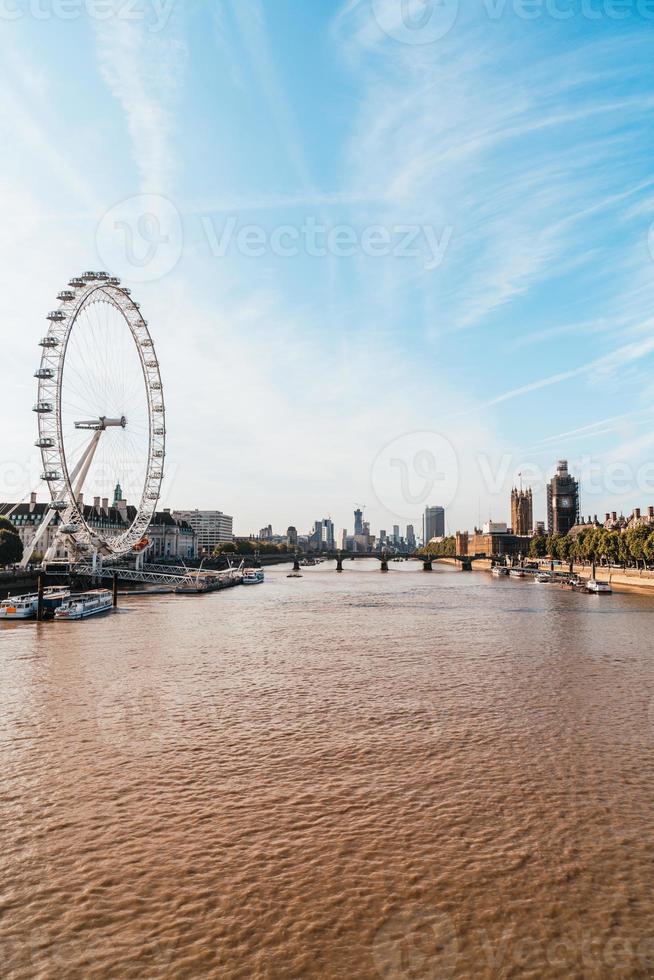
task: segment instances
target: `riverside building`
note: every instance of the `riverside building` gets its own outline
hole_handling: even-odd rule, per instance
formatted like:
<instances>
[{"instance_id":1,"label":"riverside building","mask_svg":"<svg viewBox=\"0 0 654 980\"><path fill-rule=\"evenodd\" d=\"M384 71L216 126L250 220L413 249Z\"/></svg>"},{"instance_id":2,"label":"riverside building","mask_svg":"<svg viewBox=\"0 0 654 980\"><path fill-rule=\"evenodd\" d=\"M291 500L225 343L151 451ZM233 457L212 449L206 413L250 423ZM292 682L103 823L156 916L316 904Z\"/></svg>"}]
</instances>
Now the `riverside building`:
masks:
<instances>
[{"instance_id":1,"label":"riverside building","mask_svg":"<svg viewBox=\"0 0 654 980\"><path fill-rule=\"evenodd\" d=\"M511 496L511 526L514 533L519 536L523 536L531 534L534 528L533 515L533 494L531 488L524 490L520 486L520 489L514 487Z\"/></svg>"},{"instance_id":2,"label":"riverside building","mask_svg":"<svg viewBox=\"0 0 654 980\"><path fill-rule=\"evenodd\" d=\"M233 541L233 517L227 515L220 511L203 511L197 510L176 510L172 512L173 518L178 521L183 521L189 524L195 533L196 537L198 555L212 554L215 549L219 544Z\"/></svg>"},{"instance_id":3,"label":"riverside building","mask_svg":"<svg viewBox=\"0 0 654 980\"><path fill-rule=\"evenodd\" d=\"M196 549L195 534L189 525L174 519L168 510L156 513L145 535L149 543L147 559L167 557L172 558L194 558ZM83 494L78 495L77 502L86 523L91 530L97 530L100 536L107 531L113 536L125 532L136 517L136 509L124 500L121 493L114 493L114 505L110 505L109 498L93 497L93 504L85 504ZM38 503L36 494L32 493L29 502L17 504L0 503L0 512L11 522L22 542L25 552L30 549L33 539L49 509L49 503ZM65 560L70 557L64 543L57 538L61 520L60 514L55 515L39 541L33 559L37 561L56 543L56 549L52 556L57 560Z\"/></svg>"}]
</instances>

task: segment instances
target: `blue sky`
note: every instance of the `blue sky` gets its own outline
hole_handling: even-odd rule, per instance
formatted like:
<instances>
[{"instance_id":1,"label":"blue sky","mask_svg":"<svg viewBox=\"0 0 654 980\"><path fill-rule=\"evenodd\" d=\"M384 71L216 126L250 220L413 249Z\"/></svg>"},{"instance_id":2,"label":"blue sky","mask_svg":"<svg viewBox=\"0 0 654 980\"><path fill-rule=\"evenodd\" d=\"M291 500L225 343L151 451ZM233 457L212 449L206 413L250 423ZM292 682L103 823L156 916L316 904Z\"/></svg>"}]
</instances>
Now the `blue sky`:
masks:
<instances>
[{"instance_id":1,"label":"blue sky","mask_svg":"<svg viewBox=\"0 0 654 980\"><path fill-rule=\"evenodd\" d=\"M235 515L238 532L294 523L302 530L324 515L351 531L353 504L364 502L374 529L418 519L424 503L447 503L450 531L486 518L508 519L508 493L519 472L535 487L537 517L544 518L544 480L561 456L582 479L584 514L654 504L653 418L654 180L652 153L654 4L598 0L522 3L389 0L157 3L16 0L3 6L0 29L2 63L0 196L4 308L0 390L3 430L2 496L22 496L38 483L39 463L34 451L33 380L45 315L70 276L90 267L109 268L132 287L146 312L160 355L168 412L168 464L163 506L217 507ZM401 471L408 475L409 495L396 484ZM445 445L444 463L429 464Z\"/></svg>"}]
</instances>

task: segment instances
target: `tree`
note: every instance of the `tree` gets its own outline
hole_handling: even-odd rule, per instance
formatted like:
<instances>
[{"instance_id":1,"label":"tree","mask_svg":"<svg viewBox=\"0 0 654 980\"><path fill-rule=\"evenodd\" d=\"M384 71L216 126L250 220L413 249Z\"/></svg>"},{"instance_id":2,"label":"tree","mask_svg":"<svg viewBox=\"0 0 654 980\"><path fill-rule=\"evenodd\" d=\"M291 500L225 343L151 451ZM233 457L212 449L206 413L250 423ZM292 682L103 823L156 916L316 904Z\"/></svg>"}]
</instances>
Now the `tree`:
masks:
<instances>
[{"instance_id":1,"label":"tree","mask_svg":"<svg viewBox=\"0 0 654 980\"><path fill-rule=\"evenodd\" d=\"M592 562L597 561L600 554L600 536L598 528L594 528L589 530L584 540L584 556L587 560Z\"/></svg>"},{"instance_id":2,"label":"tree","mask_svg":"<svg viewBox=\"0 0 654 980\"><path fill-rule=\"evenodd\" d=\"M0 530L5 530L15 534L17 533L15 528L11 521L4 517L0 517Z\"/></svg>"},{"instance_id":3,"label":"tree","mask_svg":"<svg viewBox=\"0 0 654 980\"><path fill-rule=\"evenodd\" d=\"M650 528L646 525L640 525L626 531L624 535L629 552L630 557L635 561L637 568L641 560L645 566L645 544L650 534Z\"/></svg>"},{"instance_id":4,"label":"tree","mask_svg":"<svg viewBox=\"0 0 654 980\"><path fill-rule=\"evenodd\" d=\"M216 546L213 554L216 556L226 553L237 553L237 546L232 542L225 542Z\"/></svg>"},{"instance_id":5,"label":"tree","mask_svg":"<svg viewBox=\"0 0 654 980\"><path fill-rule=\"evenodd\" d=\"M455 557L456 553L456 541L455 537L447 537L441 541L435 542L431 542L425 547L418 552L421 556L434 558L439 557Z\"/></svg>"},{"instance_id":6,"label":"tree","mask_svg":"<svg viewBox=\"0 0 654 980\"><path fill-rule=\"evenodd\" d=\"M625 569L630 560L631 556L630 555L629 546L626 534L621 533L617 536L619 537L618 548L618 559Z\"/></svg>"},{"instance_id":7,"label":"tree","mask_svg":"<svg viewBox=\"0 0 654 980\"><path fill-rule=\"evenodd\" d=\"M652 531L647 538L644 545L644 551L645 557L648 563L654 562L654 531Z\"/></svg>"},{"instance_id":8,"label":"tree","mask_svg":"<svg viewBox=\"0 0 654 980\"><path fill-rule=\"evenodd\" d=\"M15 564L21 560L23 556L23 546L19 536L13 531L9 531L4 528L0 530L0 565Z\"/></svg>"},{"instance_id":9,"label":"tree","mask_svg":"<svg viewBox=\"0 0 654 980\"><path fill-rule=\"evenodd\" d=\"M547 553L547 538L542 534L538 534L531 540L529 554L531 558L544 558Z\"/></svg>"},{"instance_id":10,"label":"tree","mask_svg":"<svg viewBox=\"0 0 654 980\"><path fill-rule=\"evenodd\" d=\"M605 531L605 557L610 564L616 564L620 559L620 541L621 535L616 531Z\"/></svg>"},{"instance_id":11,"label":"tree","mask_svg":"<svg viewBox=\"0 0 654 980\"><path fill-rule=\"evenodd\" d=\"M561 536L557 534L550 534L546 539L546 554L552 558L556 558L558 551L558 542Z\"/></svg>"},{"instance_id":12,"label":"tree","mask_svg":"<svg viewBox=\"0 0 654 980\"><path fill-rule=\"evenodd\" d=\"M565 562L569 560L571 553L573 541L569 536L560 536L556 543L556 555L560 561Z\"/></svg>"}]
</instances>

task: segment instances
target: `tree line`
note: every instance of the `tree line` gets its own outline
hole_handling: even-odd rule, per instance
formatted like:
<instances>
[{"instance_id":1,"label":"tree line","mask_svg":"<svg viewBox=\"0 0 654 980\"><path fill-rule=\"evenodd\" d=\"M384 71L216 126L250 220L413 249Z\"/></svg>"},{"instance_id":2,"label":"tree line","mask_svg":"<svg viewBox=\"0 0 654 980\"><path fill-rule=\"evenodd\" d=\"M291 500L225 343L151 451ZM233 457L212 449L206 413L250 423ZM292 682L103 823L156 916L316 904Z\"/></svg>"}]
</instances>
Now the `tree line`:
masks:
<instances>
[{"instance_id":1,"label":"tree line","mask_svg":"<svg viewBox=\"0 0 654 980\"><path fill-rule=\"evenodd\" d=\"M20 538L14 526L8 519L0 517L0 566L12 565L20 562L23 556L23 546Z\"/></svg>"},{"instance_id":2,"label":"tree line","mask_svg":"<svg viewBox=\"0 0 654 980\"><path fill-rule=\"evenodd\" d=\"M573 535L539 535L532 539L529 552L530 557L539 558L551 557L565 562L588 563L595 562L606 565L620 564L625 567L637 567L647 568L654 560L654 529L647 525L640 525L622 532L601 527L589 527Z\"/></svg>"},{"instance_id":3,"label":"tree line","mask_svg":"<svg viewBox=\"0 0 654 980\"><path fill-rule=\"evenodd\" d=\"M537 535L530 540L529 558L551 558L566 562L573 561L580 564L596 562L605 565L620 565L627 567L647 568L654 563L654 527L641 525L622 532L591 526L573 535ZM456 557L456 541L454 537L446 537L442 541L430 543L419 551L420 556L437 557Z\"/></svg>"},{"instance_id":4,"label":"tree line","mask_svg":"<svg viewBox=\"0 0 654 980\"><path fill-rule=\"evenodd\" d=\"M214 550L213 555L216 557L225 554L253 555L256 553L263 555L294 553L295 548L290 548L285 544L278 544L239 539L235 542L224 542L219 544Z\"/></svg>"},{"instance_id":5,"label":"tree line","mask_svg":"<svg viewBox=\"0 0 654 980\"><path fill-rule=\"evenodd\" d=\"M436 558L441 557L456 557L456 540L453 536L444 538L440 541L428 542L430 543L418 551L419 556Z\"/></svg>"}]
</instances>

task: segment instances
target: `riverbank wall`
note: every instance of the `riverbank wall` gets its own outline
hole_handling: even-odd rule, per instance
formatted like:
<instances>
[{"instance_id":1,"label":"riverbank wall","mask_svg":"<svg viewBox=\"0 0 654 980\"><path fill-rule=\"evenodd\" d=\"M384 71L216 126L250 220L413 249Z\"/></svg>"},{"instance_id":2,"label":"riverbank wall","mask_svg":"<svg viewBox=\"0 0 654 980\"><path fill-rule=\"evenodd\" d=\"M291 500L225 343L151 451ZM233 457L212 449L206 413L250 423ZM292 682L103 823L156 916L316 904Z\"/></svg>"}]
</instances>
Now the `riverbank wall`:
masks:
<instances>
[{"instance_id":1,"label":"riverbank wall","mask_svg":"<svg viewBox=\"0 0 654 980\"><path fill-rule=\"evenodd\" d=\"M632 569L627 570L598 566L596 570L596 577L598 581L610 583L615 592L634 593L654 596L654 571L648 571ZM480 559L472 562L473 571L491 572L492 561L488 559ZM588 564L574 564L573 569L574 573L586 578L590 578L592 573L592 566ZM458 565L455 558L438 558L433 561L454 566ZM550 568L550 562L541 562L541 569L547 572ZM567 566L556 566L557 571L567 570Z\"/></svg>"}]
</instances>

